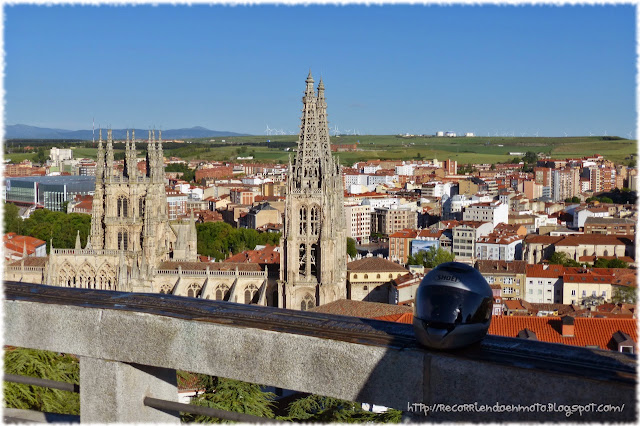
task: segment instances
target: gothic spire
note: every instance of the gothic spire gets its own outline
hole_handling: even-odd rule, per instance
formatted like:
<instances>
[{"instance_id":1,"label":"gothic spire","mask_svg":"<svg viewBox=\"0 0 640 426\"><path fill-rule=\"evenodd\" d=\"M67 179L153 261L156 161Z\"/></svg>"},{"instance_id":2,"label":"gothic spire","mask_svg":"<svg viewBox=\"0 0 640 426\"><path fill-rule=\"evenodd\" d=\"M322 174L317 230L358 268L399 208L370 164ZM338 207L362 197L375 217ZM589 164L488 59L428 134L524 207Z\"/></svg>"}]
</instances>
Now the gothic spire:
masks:
<instances>
[{"instance_id":1,"label":"gothic spire","mask_svg":"<svg viewBox=\"0 0 640 426\"><path fill-rule=\"evenodd\" d=\"M113 174L114 158L113 145L112 134L112 130L108 128L107 137L107 149L106 156L105 173L105 177L110 180Z\"/></svg>"}]
</instances>

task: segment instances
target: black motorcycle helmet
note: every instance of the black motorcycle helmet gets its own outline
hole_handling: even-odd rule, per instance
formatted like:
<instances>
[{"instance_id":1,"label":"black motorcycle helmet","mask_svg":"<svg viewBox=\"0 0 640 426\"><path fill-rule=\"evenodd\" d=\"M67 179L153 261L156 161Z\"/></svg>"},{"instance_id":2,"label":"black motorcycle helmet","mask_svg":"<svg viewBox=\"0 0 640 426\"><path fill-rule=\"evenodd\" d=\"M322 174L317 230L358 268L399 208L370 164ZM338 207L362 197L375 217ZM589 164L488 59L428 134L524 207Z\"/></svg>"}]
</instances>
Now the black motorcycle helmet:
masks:
<instances>
[{"instance_id":1,"label":"black motorcycle helmet","mask_svg":"<svg viewBox=\"0 0 640 426\"><path fill-rule=\"evenodd\" d=\"M463 347L481 340L487 333L492 315L493 299L492 291L488 283L478 271L469 265L457 262L448 262L439 265L424 277L417 291L415 300L414 329L417 340L426 347L437 349L450 349Z\"/></svg>"}]
</instances>

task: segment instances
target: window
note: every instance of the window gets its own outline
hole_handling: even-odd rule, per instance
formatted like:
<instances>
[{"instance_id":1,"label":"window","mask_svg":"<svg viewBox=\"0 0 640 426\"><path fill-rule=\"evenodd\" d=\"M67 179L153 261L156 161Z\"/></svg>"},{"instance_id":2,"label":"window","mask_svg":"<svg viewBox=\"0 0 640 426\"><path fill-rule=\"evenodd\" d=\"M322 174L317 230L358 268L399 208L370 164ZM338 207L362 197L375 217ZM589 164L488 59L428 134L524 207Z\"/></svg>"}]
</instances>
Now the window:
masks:
<instances>
[{"instance_id":1,"label":"window","mask_svg":"<svg viewBox=\"0 0 640 426\"><path fill-rule=\"evenodd\" d=\"M529 289L529 294L533 294L533 289Z\"/></svg>"},{"instance_id":2,"label":"window","mask_svg":"<svg viewBox=\"0 0 640 426\"><path fill-rule=\"evenodd\" d=\"M379 274L377 274L376 278L379 279L381 278L381 275Z\"/></svg>"},{"instance_id":3,"label":"window","mask_svg":"<svg viewBox=\"0 0 640 426\"><path fill-rule=\"evenodd\" d=\"M541 295L542 294L542 290L538 290L538 295Z\"/></svg>"},{"instance_id":4,"label":"window","mask_svg":"<svg viewBox=\"0 0 640 426\"><path fill-rule=\"evenodd\" d=\"M507 287L503 289L504 294L512 294L514 293L514 289L509 287Z\"/></svg>"},{"instance_id":5,"label":"window","mask_svg":"<svg viewBox=\"0 0 640 426\"><path fill-rule=\"evenodd\" d=\"M583 290L582 293L582 297L586 297L586 290Z\"/></svg>"},{"instance_id":6,"label":"window","mask_svg":"<svg viewBox=\"0 0 640 426\"><path fill-rule=\"evenodd\" d=\"M602 291L602 297L606 297L605 298L607 297L607 292L606 291Z\"/></svg>"},{"instance_id":7,"label":"window","mask_svg":"<svg viewBox=\"0 0 640 426\"><path fill-rule=\"evenodd\" d=\"M368 290L368 286L364 285L366 286L363 286L363 290L366 291Z\"/></svg>"},{"instance_id":8,"label":"window","mask_svg":"<svg viewBox=\"0 0 640 426\"><path fill-rule=\"evenodd\" d=\"M364 279L368 279L368 274L364 274Z\"/></svg>"},{"instance_id":9,"label":"window","mask_svg":"<svg viewBox=\"0 0 640 426\"><path fill-rule=\"evenodd\" d=\"M357 279L358 277L357 273L356 275L355 273L353 276L353 279Z\"/></svg>"}]
</instances>

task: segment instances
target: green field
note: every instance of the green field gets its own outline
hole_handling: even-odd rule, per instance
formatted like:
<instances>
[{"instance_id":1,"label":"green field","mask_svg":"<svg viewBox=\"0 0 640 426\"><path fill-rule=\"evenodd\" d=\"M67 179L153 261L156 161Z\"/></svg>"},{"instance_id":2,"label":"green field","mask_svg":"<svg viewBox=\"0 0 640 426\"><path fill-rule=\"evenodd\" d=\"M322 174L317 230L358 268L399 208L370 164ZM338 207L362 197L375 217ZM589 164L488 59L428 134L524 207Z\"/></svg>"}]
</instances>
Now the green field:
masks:
<instances>
[{"instance_id":1,"label":"green field","mask_svg":"<svg viewBox=\"0 0 640 426\"><path fill-rule=\"evenodd\" d=\"M553 158L573 158L600 153L606 158L616 163L629 164L631 155L637 153L637 141L608 137L568 137L546 138L524 137L465 137L455 138L433 137L401 137L392 135L331 137L332 144L358 144L359 151L337 153L342 165L350 165L358 161L377 159L408 160L415 159L454 159L460 164L506 162L514 157L510 152L531 152L548 154ZM287 162L292 151L286 152L284 147L294 148L297 140L297 136L253 136L195 139L191 143L179 144L167 143L164 150L165 156L175 156L188 160L195 159L225 161L235 160L239 156L254 156L254 161L279 162ZM74 158L96 158L96 149L71 145L74 149ZM31 158L33 154L16 153L4 155L17 163L26 158Z\"/></svg>"}]
</instances>

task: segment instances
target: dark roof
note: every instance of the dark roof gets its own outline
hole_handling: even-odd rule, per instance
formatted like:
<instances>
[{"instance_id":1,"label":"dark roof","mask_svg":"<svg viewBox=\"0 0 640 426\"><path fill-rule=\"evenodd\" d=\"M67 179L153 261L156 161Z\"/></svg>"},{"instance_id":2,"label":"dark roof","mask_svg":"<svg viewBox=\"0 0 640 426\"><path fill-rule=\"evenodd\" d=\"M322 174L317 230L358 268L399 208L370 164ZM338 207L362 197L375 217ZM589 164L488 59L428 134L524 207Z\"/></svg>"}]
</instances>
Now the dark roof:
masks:
<instances>
[{"instance_id":1,"label":"dark roof","mask_svg":"<svg viewBox=\"0 0 640 426\"><path fill-rule=\"evenodd\" d=\"M389 260L377 257L369 257L347 263L347 270L354 272L391 272L395 271L400 272L409 272L406 268L396 263Z\"/></svg>"},{"instance_id":2,"label":"dark roof","mask_svg":"<svg viewBox=\"0 0 640 426\"><path fill-rule=\"evenodd\" d=\"M481 273L507 273L526 274L526 261L520 260L509 261L499 260L478 260L476 263L476 269Z\"/></svg>"},{"instance_id":3,"label":"dark roof","mask_svg":"<svg viewBox=\"0 0 640 426\"><path fill-rule=\"evenodd\" d=\"M382 303L371 302L342 299L327 304L312 308L310 311L332 314L366 318L376 318L389 315L408 313L413 313L413 307L398 305L393 305Z\"/></svg>"}]
</instances>

